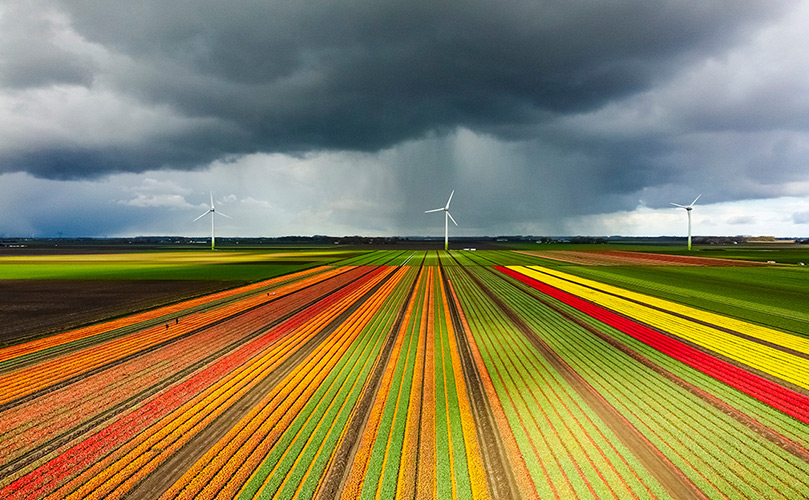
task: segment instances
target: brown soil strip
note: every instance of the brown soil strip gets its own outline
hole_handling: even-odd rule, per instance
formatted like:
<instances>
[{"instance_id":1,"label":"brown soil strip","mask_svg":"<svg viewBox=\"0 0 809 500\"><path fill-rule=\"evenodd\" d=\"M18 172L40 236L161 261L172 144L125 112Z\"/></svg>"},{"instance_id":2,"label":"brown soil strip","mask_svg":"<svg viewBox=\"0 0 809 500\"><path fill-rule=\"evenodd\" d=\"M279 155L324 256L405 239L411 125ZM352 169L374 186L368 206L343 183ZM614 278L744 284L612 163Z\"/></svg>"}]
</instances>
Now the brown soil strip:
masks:
<instances>
[{"instance_id":1,"label":"brown soil strip","mask_svg":"<svg viewBox=\"0 0 809 500\"><path fill-rule=\"evenodd\" d=\"M147 319L135 324L130 324L64 343L44 348L40 350L9 359L0 362L0 373L16 370L22 366L35 364L48 359L68 354L77 350L85 349L109 341L112 337L123 336L151 327L168 323L169 325L185 316L206 311L239 301L247 297L261 295L266 291L265 286L201 303L173 313L167 313L162 316ZM354 274L363 272L359 268L334 274L329 279L337 278L341 279ZM303 286L302 290L317 286L324 281L320 281ZM175 304L187 300L183 299L173 302ZM285 283L295 283L297 279ZM173 303L161 304L167 306Z\"/></svg>"},{"instance_id":2,"label":"brown soil strip","mask_svg":"<svg viewBox=\"0 0 809 500\"><path fill-rule=\"evenodd\" d=\"M316 491L315 498L320 499L332 499L337 498L342 490L346 480L364 429L377 394L399 332L402 328L408 305L412 299L418 279L414 279L387 338L386 342L363 389L361 398L357 403L345 430ZM424 267L420 267L420 273Z\"/></svg>"},{"instance_id":3,"label":"brown soil strip","mask_svg":"<svg viewBox=\"0 0 809 500\"><path fill-rule=\"evenodd\" d=\"M244 337L133 396L83 422L77 426L55 437L4 465L0 472L0 477L9 475L25 467L31 463L69 443L84 434L102 425L107 421L123 413L195 372L203 367L269 330L306 309L322 299L321 295L285 314L274 319L262 328L250 333ZM172 341L189 336L216 324L231 320L248 311L243 311L238 315L229 317L190 332ZM129 358L122 358L100 368L107 369L124 362ZM332 293L345 287L355 280L351 280L328 292ZM79 379L97 373L93 371L84 373L74 378ZM140 355L155 349L156 347L136 353ZM294 292L290 296L308 288L306 287ZM51 386L50 390L56 390L61 387ZM251 310L268 305L264 303ZM0 411L6 408L4 404ZM76 381L71 379L69 383Z\"/></svg>"},{"instance_id":4,"label":"brown soil strip","mask_svg":"<svg viewBox=\"0 0 809 500\"><path fill-rule=\"evenodd\" d=\"M90 370L75 375L8 402L0 404L0 412L14 406L34 399L44 394L61 389L86 377L91 376L118 365L154 351L195 334L205 329L225 322L244 314L265 306L265 302L220 318L201 327L169 339L144 349L114 360ZM293 294L319 285L323 282L313 283L293 292ZM205 304L198 307L203 308L216 307L220 302L213 304ZM241 294L225 300L229 302L240 300ZM119 329L128 331L134 328L138 328L136 324ZM346 286L347 282L332 290L335 291ZM98 340L98 343L105 342L108 338ZM147 320L144 324L149 325L153 320ZM43 359L48 358L50 354L44 354ZM342 274L338 276L344 277L348 274ZM7 368L1 368L1 373ZM360 278L354 277L350 281ZM157 320L161 324L164 320ZM82 348L88 347L85 343ZM362 276L371 271L366 271Z\"/></svg>"},{"instance_id":5,"label":"brown soil strip","mask_svg":"<svg viewBox=\"0 0 809 500\"><path fill-rule=\"evenodd\" d=\"M613 250L596 252L595 254L607 258L615 258L620 259L627 258L642 261L649 261L656 265L659 263L671 263L675 265L685 264L688 265L730 267L754 267L767 265L763 262L721 257L711 257L684 255L660 254L645 252L619 251Z\"/></svg>"},{"instance_id":6,"label":"brown soil strip","mask_svg":"<svg viewBox=\"0 0 809 500\"><path fill-rule=\"evenodd\" d=\"M126 494L124 498L157 498L176 482L195 463L230 429L279 383L288 375L347 319L352 314L356 311L393 276L394 272L389 271L379 282L284 361L266 377L252 388L211 423L192 438L179 450L162 463L142 481Z\"/></svg>"},{"instance_id":7,"label":"brown soil strip","mask_svg":"<svg viewBox=\"0 0 809 500\"><path fill-rule=\"evenodd\" d=\"M167 346L178 341L189 337L203 330L230 320L244 314L265 306L266 302L237 312L229 316L225 316L203 326L180 335L167 339L159 343L111 361L105 364L62 380L51 385L47 386L8 402L0 404L0 412L12 407L29 401L39 397L44 394L61 389L87 377L95 375L120 364L129 361Z\"/></svg>"},{"instance_id":8,"label":"brown soil strip","mask_svg":"<svg viewBox=\"0 0 809 500\"><path fill-rule=\"evenodd\" d=\"M515 477L509 463L506 450L496 426L495 420L476 364L473 358L459 310L459 306L456 302L447 275L443 271L442 276L453 328L455 335L468 397L470 403L487 480L487 486L490 497L496 499L516 499L520 498ZM466 270L464 266L459 267Z\"/></svg>"},{"instance_id":9,"label":"brown soil strip","mask_svg":"<svg viewBox=\"0 0 809 500\"><path fill-rule=\"evenodd\" d=\"M47 386L8 402L0 404L0 412L17 405L30 401L48 393L61 389L70 385L87 377L95 375L123 363L134 359L162 348L178 341L189 337L207 328L220 324L233 318L236 315L222 318L203 327L198 328L125 356L111 361L105 364L62 380L51 385ZM240 314L250 311L263 306L265 304L260 304L240 312Z\"/></svg>"},{"instance_id":10,"label":"brown soil strip","mask_svg":"<svg viewBox=\"0 0 809 500\"><path fill-rule=\"evenodd\" d=\"M647 439L578 373L569 365L546 343L507 305L470 272L470 276L493 303L497 305L512 322L557 371L622 442L644 465L647 471L654 476L663 487L675 498L694 499L707 498L698 487L692 482Z\"/></svg>"},{"instance_id":11,"label":"brown soil strip","mask_svg":"<svg viewBox=\"0 0 809 500\"><path fill-rule=\"evenodd\" d=\"M264 293L263 288L259 288L242 292L192 306L183 310L148 319L136 324L130 324L105 331L86 337L49 347L14 358L0 362L0 373L17 369L21 366L38 363L47 359L64 355L76 350L85 349L108 341L111 337L129 334L149 327L166 323L171 323L184 316L213 309L241 300L246 297L259 295ZM172 304L176 304L195 297L190 297L172 302L157 305L166 306ZM117 316L119 318L146 311L142 310ZM308 288L317 284L311 284L303 288ZM342 277L348 273L341 273Z\"/></svg>"}]
</instances>

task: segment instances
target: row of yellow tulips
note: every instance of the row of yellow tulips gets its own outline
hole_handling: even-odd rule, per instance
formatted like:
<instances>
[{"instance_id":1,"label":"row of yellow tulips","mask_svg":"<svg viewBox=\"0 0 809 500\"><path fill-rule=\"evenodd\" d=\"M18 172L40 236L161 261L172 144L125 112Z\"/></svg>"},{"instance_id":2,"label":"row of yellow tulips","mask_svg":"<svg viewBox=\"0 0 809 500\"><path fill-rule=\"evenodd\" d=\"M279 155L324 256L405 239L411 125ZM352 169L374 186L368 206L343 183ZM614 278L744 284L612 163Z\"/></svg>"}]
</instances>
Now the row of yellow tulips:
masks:
<instances>
[{"instance_id":1,"label":"row of yellow tulips","mask_svg":"<svg viewBox=\"0 0 809 500\"><path fill-rule=\"evenodd\" d=\"M528 267L512 267L516 271L597 304L694 343L704 348L797 385L809 389L809 359L769 346L730 332L732 326L750 326L739 330L750 331L770 331L769 341L778 339L791 345L801 344L797 338L788 334L767 329L710 313L698 310L663 300L622 291L614 287L609 287L564 273L535 266ZM710 318L714 323L704 324Z\"/></svg>"}]
</instances>

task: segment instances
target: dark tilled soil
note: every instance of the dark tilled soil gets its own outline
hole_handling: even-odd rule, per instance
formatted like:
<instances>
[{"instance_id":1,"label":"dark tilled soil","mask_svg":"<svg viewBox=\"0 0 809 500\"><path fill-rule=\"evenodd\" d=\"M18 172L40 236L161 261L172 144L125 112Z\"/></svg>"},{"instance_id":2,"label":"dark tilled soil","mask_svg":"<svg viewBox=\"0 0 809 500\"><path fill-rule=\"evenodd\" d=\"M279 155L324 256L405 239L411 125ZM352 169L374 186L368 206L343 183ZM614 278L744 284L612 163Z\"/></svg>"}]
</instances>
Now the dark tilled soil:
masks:
<instances>
[{"instance_id":1,"label":"dark tilled soil","mask_svg":"<svg viewBox=\"0 0 809 500\"><path fill-rule=\"evenodd\" d=\"M139 280L132 281L100 280L0 280L0 346L100 321L237 286L243 283L234 281Z\"/></svg>"}]
</instances>

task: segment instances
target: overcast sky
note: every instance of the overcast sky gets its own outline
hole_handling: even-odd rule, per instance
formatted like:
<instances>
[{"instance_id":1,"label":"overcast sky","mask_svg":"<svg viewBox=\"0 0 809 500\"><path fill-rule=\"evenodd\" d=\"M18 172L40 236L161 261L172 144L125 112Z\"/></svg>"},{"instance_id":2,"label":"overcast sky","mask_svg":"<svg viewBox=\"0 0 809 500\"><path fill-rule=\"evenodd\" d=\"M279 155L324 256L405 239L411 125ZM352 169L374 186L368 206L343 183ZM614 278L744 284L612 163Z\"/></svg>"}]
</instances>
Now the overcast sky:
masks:
<instances>
[{"instance_id":1,"label":"overcast sky","mask_svg":"<svg viewBox=\"0 0 809 500\"><path fill-rule=\"evenodd\" d=\"M459 224L450 234L685 235L686 216L669 202L685 204L702 195L694 211L694 234L809 236L809 0L550 0L449 2L443 0L181 1L0 0L0 236L44 236L207 235L211 228L206 220L191 222L206 209L212 191L219 209L233 218L217 220L217 234L225 236L336 235L442 235L442 215L422 212L442 206L454 188L451 212Z\"/></svg>"}]
</instances>

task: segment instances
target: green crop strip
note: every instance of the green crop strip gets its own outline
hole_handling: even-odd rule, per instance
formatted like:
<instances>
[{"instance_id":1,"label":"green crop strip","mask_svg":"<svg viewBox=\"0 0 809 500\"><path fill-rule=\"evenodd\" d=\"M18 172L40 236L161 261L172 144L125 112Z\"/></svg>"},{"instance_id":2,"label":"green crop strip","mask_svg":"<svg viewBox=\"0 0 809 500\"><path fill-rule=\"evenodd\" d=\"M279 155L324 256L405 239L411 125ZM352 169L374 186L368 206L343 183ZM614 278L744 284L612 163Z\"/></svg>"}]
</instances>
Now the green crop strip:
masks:
<instances>
[{"instance_id":1,"label":"green crop strip","mask_svg":"<svg viewBox=\"0 0 809 500\"><path fill-rule=\"evenodd\" d=\"M256 281L336 261L341 255L332 253L310 254L306 253L297 259L271 252L172 252L147 252L123 254L104 254L0 257L0 279L93 279L116 280L189 280Z\"/></svg>"},{"instance_id":2,"label":"green crop strip","mask_svg":"<svg viewBox=\"0 0 809 500\"><path fill-rule=\"evenodd\" d=\"M545 414L531 400L531 394L522 389L530 376L523 365L515 360L514 354L521 350L519 334L512 330L509 323L467 277L458 271L450 276L458 290L467 319L499 398L529 472L540 496L544 498L554 495L558 488L571 493L588 489L582 480L570 478L579 476L572 462L561 458L566 452L563 445L553 437L547 425L535 420L534 415ZM550 381L556 377L549 365L541 368L550 375Z\"/></svg>"}]
</instances>

